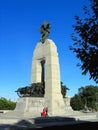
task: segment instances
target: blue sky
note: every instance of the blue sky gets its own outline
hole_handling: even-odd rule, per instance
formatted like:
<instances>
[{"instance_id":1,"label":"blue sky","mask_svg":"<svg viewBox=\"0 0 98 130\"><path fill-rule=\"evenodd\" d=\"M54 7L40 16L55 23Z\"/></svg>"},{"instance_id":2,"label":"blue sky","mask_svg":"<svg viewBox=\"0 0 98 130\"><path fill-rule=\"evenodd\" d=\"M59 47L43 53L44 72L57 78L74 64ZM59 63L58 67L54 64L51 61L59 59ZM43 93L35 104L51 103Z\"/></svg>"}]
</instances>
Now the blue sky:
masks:
<instances>
[{"instance_id":1,"label":"blue sky","mask_svg":"<svg viewBox=\"0 0 98 130\"><path fill-rule=\"evenodd\" d=\"M18 88L23 87L24 87L30 84L31 69L33 52L35 48L41 37L41 35L39 31L39 29L43 22L46 21L50 23L51 27L49 39L52 39L55 43L57 47L59 57L60 69L60 77L63 84L67 86L70 90L67 91L67 96L73 96L78 92L78 88L82 86L92 85L96 85L94 81L93 80L89 80L89 74L85 76L82 75L80 70L76 65L79 61L73 52L69 50L69 46L73 44L73 42L71 38L71 33L73 33L73 29L72 26L75 22L74 17L75 15L79 15L81 18L84 17L83 10L83 5L89 5L89 0L0 0L0 97L4 97L13 100L17 100L18 97L16 92L15 92Z\"/></svg>"}]
</instances>

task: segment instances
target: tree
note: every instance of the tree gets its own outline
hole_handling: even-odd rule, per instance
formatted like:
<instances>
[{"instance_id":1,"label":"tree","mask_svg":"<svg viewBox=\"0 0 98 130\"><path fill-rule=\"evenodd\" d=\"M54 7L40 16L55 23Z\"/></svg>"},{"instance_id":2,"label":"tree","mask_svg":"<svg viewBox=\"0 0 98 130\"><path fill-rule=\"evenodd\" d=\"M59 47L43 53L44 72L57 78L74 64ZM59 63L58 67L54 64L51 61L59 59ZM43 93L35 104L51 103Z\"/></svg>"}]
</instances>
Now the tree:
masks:
<instances>
[{"instance_id":1,"label":"tree","mask_svg":"<svg viewBox=\"0 0 98 130\"><path fill-rule=\"evenodd\" d=\"M76 110L84 110L82 109L86 110L89 109L89 108L93 110L98 111L98 86L94 86L90 85L89 86L81 87L78 89L78 94L74 94L76 95L71 98L71 102L70 102L73 109Z\"/></svg>"},{"instance_id":2,"label":"tree","mask_svg":"<svg viewBox=\"0 0 98 130\"><path fill-rule=\"evenodd\" d=\"M71 98L70 103L71 106L73 110L82 110L84 108L84 104L83 103L80 95L76 94L75 95L75 96Z\"/></svg>"},{"instance_id":3,"label":"tree","mask_svg":"<svg viewBox=\"0 0 98 130\"><path fill-rule=\"evenodd\" d=\"M86 18L82 19L78 16L75 16L76 23L77 24L73 25L74 33L72 35L72 39L74 42L74 44L73 45L69 47L71 51L72 50L75 54L76 52L76 58L77 56L78 60L79 58L81 63L78 63L77 66L79 66L82 71L82 74L85 75L88 73L90 74L90 78L88 79L93 79L97 84L98 82L98 0L90 0L90 7L89 11L88 9L85 5L84 8L84 13L86 16Z\"/></svg>"},{"instance_id":4,"label":"tree","mask_svg":"<svg viewBox=\"0 0 98 130\"><path fill-rule=\"evenodd\" d=\"M82 101L84 105L84 108L91 108L97 110L98 109L97 106L98 105L97 102L97 95L96 95L98 92L98 87L96 86L89 85L89 86L82 87L78 89L79 94L81 97Z\"/></svg>"},{"instance_id":5,"label":"tree","mask_svg":"<svg viewBox=\"0 0 98 130\"><path fill-rule=\"evenodd\" d=\"M16 102L10 101L12 100L8 100L5 98L1 97L0 100L0 110L14 110L16 106Z\"/></svg>"}]
</instances>

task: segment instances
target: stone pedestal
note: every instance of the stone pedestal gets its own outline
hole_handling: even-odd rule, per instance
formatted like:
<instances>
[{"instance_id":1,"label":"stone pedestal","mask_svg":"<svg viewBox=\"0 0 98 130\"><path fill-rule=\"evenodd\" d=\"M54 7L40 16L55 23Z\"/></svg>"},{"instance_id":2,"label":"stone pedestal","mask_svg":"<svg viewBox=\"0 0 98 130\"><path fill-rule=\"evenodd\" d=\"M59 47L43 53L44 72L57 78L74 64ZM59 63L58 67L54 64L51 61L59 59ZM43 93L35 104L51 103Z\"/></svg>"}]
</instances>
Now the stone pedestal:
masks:
<instances>
[{"instance_id":1,"label":"stone pedestal","mask_svg":"<svg viewBox=\"0 0 98 130\"><path fill-rule=\"evenodd\" d=\"M64 98L65 108L65 112L73 112L73 110L71 106L70 107L70 102L71 98L70 97L66 97Z\"/></svg>"},{"instance_id":2,"label":"stone pedestal","mask_svg":"<svg viewBox=\"0 0 98 130\"><path fill-rule=\"evenodd\" d=\"M19 98L17 101L16 107L14 111L14 113L18 113L16 114L20 113L22 115L31 114L31 117L36 116L40 116L41 114L41 112L44 106L45 106L45 102L44 98L34 97L36 98L32 97L21 97L23 98Z\"/></svg>"},{"instance_id":3,"label":"stone pedestal","mask_svg":"<svg viewBox=\"0 0 98 130\"><path fill-rule=\"evenodd\" d=\"M40 41L37 45L34 51L32 62L32 66L31 79L31 83L34 83L41 82L41 73L42 75L41 61L45 60L45 96L44 94L45 102L45 106L43 107L48 107L49 114L52 116L57 115L61 115L65 114L65 106L63 98L61 92L61 88L60 73L59 62L57 50L55 43L53 41L49 39L47 39L43 45Z\"/></svg>"}]
</instances>

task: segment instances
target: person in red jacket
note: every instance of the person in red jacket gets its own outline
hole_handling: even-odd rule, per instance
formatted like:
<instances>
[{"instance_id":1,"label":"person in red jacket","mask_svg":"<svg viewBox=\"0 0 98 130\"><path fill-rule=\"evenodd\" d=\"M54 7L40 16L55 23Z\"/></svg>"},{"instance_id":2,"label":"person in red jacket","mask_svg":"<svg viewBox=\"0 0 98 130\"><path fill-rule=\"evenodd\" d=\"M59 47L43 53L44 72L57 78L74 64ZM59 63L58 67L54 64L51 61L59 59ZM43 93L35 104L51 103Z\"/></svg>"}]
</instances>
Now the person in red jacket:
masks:
<instances>
[{"instance_id":1,"label":"person in red jacket","mask_svg":"<svg viewBox=\"0 0 98 130\"><path fill-rule=\"evenodd\" d=\"M46 114L46 108L43 108L42 113L41 111L41 116L44 117L46 117L47 112Z\"/></svg>"}]
</instances>

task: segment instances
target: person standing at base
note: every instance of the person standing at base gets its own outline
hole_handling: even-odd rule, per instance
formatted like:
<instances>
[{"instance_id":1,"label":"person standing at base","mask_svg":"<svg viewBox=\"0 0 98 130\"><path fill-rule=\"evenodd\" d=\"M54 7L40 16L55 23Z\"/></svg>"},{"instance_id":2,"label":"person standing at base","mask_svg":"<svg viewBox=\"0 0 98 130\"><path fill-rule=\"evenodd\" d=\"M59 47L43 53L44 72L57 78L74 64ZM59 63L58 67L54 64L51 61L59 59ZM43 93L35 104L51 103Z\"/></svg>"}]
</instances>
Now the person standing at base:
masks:
<instances>
[{"instance_id":1,"label":"person standing at base","mask_svg":"<svg viewBox=\"0 0 98 130\"><path fill-rule=\"evenodd\" d=\"M43 108L42 112L41 113L41 117L46 117L46 108Z\"/></svg>"},{"instance_id":2,"label":"person standing at base","mask_svg":"<svg viewBox=\"0 0 98 130\"><path fill-rule=\"evenodd\" d=\"M46 116L48 116L48 107L46 107Z\"/></svg>"}]
</instances>

